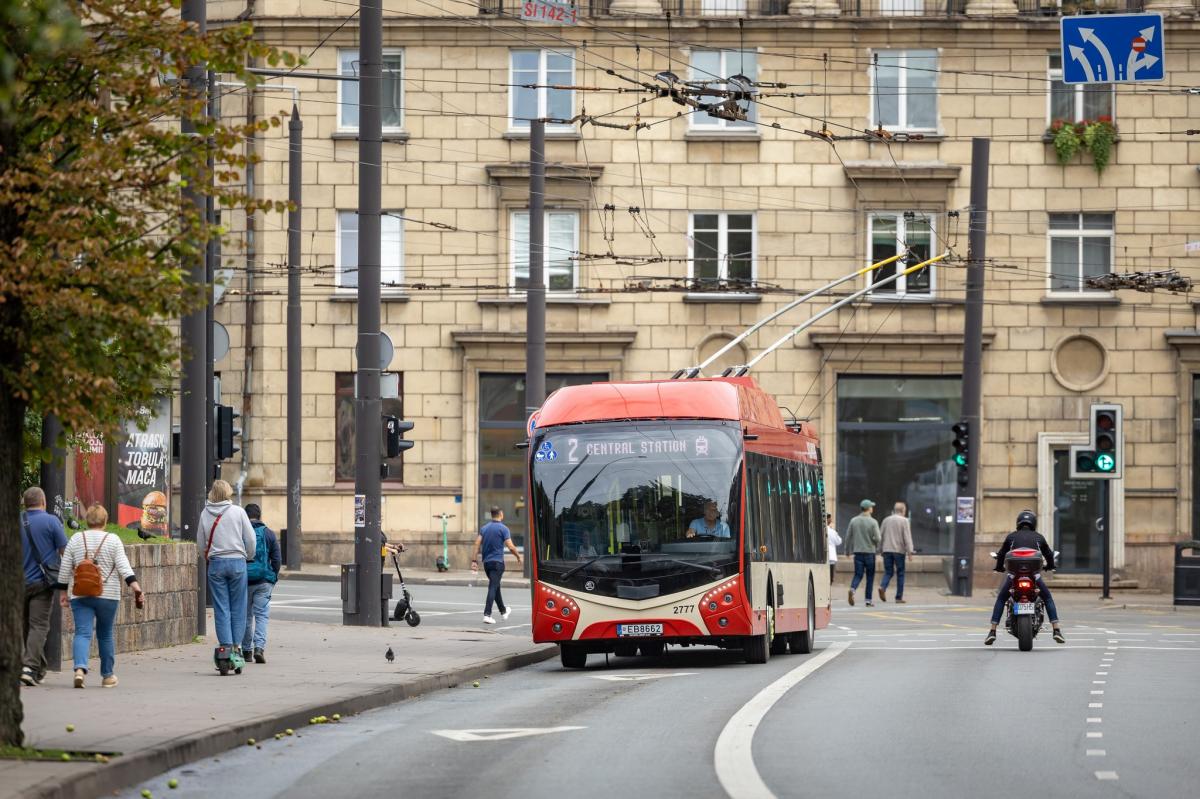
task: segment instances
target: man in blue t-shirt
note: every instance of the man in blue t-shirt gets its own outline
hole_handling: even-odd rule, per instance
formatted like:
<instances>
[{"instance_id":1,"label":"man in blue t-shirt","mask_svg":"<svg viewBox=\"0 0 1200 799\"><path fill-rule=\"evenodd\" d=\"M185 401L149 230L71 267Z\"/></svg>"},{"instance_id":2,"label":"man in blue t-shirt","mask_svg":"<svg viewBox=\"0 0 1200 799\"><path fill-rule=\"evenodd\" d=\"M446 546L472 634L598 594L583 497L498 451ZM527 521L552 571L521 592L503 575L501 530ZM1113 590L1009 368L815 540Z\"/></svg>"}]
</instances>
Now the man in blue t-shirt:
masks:
<instances>
[{"instance_id":1,"label":"man in blue t-shirt","mask_svg":"<svg viewBox=\"0 0 1200 799\"><path fill-rule=\"evenodd\" d=\"M46 496L40 487L31 487L24 492L21 528L25 590L24 612L25 642L20 682L26 686L38 685L44 680L46 669L45 647L55 592L53 586L58 579L60 558L67 544L64 528L60 520L46 511Z\"/></svg>"},{"instance_id":2,"label":"man in blue t-shirt","mask_svg":"<svg viewBox=\"0 0 1200 799\"><path fill-rule=\"evenodd\" d=\"M731 538L731 532L728 524L720 520L720 513L717 501L707 500L704 505L702 518L697 518L691 522L686 532L686 538L692 538L698 536L708 536L720 538Z\"/></svg>"},{"instance_id":3,"label":"man in blue t-shirt","mask_svg":"<svg viewBox=\"0 0 1200 799\"><path fill-rule=\"evenodd\" d=\"M505 546L513 553L519 565L521 557L511 539L510 531L502 522L504 515L499 506L491 506L490 513L492 521L484 525L476 539L472 570L477 570L481 555L485 572L488 578L488 589L483 620L484 624L496 624L492 614L493 601L498 608L503 619L507 619L510 613L501 596L501 579L505 570L504 553Z\"/></svg>"}]
</instances>

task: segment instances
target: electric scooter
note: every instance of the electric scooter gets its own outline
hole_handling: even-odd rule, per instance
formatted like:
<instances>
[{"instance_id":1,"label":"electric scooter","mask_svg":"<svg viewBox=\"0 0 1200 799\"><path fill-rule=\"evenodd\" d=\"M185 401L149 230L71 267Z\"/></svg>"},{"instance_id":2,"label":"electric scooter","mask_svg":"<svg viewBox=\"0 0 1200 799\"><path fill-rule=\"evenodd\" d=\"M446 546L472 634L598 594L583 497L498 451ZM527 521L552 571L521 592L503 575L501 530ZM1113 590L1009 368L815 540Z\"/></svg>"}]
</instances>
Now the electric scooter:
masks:
<instances>
[{"instance_id":1,"label":"electric scooter","mask_svg":"<svg viewBox=\"0 0 1200 799\"><path fill-rule=\"evenodd\" d=\"M214 663L221 676L226 676L231 670L236 674L241 674L246 663L239 648L231 646L217 646L214 652Z\"/></svg>"},{"instance_id":2,"label":"electric scooter","mask_svg":"<svg viewBox=\"0 0 1200 799\"><path fill-rule=\"evenodd\" d=\"M400 594L393 611L392 618L396 621L404 620L411 628L420 625L420 615L412 607L412 596L406 587L398 561L397 553L403 551L403 545L389 545L387 547L396 570L399 586Z\"/></svg>"}]
</instances>

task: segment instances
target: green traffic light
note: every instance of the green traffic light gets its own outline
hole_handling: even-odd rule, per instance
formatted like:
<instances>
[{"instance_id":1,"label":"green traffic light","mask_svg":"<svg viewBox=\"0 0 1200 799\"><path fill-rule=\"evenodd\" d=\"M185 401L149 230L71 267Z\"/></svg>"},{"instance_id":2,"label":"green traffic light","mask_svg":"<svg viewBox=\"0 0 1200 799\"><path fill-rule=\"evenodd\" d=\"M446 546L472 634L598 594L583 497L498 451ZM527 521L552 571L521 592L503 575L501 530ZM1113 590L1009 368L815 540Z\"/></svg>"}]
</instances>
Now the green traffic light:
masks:
<instances>
[{"instance_id":1,"label":"green traffic light","mask_svg":"<svg viewBox=\"0 0 1200 799\"><path fill-rule=\"evenodd\" d=\"M954 461L958 466L963 467L967 466L967 457L965 453L957 453L954 457Z\"/></svg>"},{"instance_id":2,"label":"green traffic light","mask_svg":"<svg viewBox=\"0 0 1200 799\"><path fill-rule=\"evenodd\" d=\"M1100 453L1095 459L1095 466L1099 472L1112 472L1115 468L1115 460L1113 456L1106 453Z\"/></svg>"}]
</instances>

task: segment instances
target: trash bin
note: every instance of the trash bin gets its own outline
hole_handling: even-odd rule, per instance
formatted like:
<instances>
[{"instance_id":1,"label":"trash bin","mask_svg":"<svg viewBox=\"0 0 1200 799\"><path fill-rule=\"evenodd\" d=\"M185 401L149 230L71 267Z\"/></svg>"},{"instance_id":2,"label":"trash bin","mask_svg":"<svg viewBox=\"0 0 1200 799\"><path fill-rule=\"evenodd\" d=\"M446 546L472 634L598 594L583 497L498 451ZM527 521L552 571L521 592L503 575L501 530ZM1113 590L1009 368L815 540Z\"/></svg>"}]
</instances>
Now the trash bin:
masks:
<instances>
[{"instance_id":1,"label":"trash bin","mask_svg":"<svg viewBox=\"0 0 1200 799\"><path fill-rule=\"evenodd\" d=\"M1179 542L1175 546L1174 604L1200 606L1200 539L1191 541ZM1184 552L1191 550L1192 554L1184 556Z\"/></svg>"},{"instance_id":2,"label":"trash bin","mask_svg":"<svg viewBox=\"0 0 1200 799\"><path fill-rule=\"evenodd\" d=\"M381 574L381 625L385 627L389 626L390 617L388 604L393 595L393 590L392 575L386 572Z\"/></svg>"}]
</instances>

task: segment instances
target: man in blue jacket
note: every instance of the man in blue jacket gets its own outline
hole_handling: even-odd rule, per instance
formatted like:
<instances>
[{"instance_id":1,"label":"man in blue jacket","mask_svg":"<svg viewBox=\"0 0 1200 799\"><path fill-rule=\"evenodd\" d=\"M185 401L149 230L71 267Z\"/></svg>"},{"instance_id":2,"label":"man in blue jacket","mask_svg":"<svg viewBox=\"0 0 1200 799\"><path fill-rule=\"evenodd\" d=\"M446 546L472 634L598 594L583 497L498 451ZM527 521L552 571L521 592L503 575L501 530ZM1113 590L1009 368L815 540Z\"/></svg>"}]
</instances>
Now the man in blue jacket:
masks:
<instances>
[{"instance_id":1,"label":"man in blue jacket","mask_svg":"<svg viewBox=\"0 0 1200 799\"><path fill-rule=\"evenodd\" d=\"M256 544L255 559L247 564L247 622L241 648L248 662L253 651L253 663L266 664L265 652L271 595L281 567L281 551L276 534L262 522L260 505L247 503L245 510L255 532Z\"/></svg>"},{"instance_id":2,"label":"man in blue jacket","mask_svg":"<svg viewBox=\"0 0 1200 799\"><path fill-rule=\"evenodd\" d=\"M44 679L47 665L44 651L50 624L51 613L60 558L67 544L64 528L58 518L46 511L46 496L40 487L31 487L25 491L22 498L24 509L21 520L22 549L25 586L24 618L25 642L20 680L24 686L40 685Z\"/></svg>"}]
</instances>

